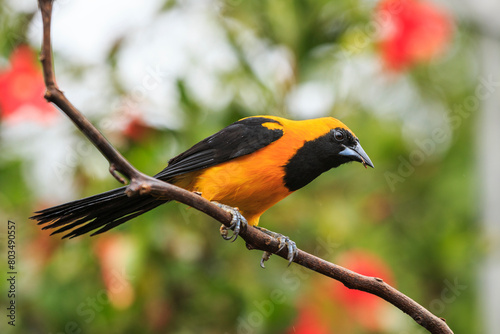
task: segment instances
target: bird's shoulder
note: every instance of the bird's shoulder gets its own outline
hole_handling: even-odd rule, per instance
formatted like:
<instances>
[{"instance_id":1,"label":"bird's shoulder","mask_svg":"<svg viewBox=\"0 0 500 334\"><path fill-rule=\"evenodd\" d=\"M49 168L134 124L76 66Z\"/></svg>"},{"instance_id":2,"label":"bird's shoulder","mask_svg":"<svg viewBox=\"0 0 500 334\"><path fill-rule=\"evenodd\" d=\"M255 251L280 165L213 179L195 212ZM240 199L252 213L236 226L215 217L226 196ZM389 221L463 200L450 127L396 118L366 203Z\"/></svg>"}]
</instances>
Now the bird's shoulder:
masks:
<instances>
[{"instance_id":1,"label":"bird's shoulder","mask_svg":"<svg viewBox=\"0 0 500 334\"><path fill-rule=\"evenodd\" d=\"M281 138L284 133L284 128L282 120L278 117L268 116L255 116L245 118L233 123L214 134L202 140L184 152L169 160L168 166L161 172L154 176L161 179L168 179L174 176L206 168L246 155L250 154L268 145Z\"/></svg>"}]
</instances>

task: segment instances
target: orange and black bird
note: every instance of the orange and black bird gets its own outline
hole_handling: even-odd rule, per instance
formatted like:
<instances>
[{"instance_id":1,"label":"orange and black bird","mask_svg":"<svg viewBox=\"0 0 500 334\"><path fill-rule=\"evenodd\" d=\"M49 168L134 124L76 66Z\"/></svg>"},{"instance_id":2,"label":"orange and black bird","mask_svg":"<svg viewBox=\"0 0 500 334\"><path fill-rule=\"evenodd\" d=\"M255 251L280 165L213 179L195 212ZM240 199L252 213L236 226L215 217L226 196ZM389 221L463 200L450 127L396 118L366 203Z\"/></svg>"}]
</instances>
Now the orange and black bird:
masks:
<instances>
[{"instance_id":1,"label":"orange and black bird","mask_svg":"<svg viewBox=\"0 0 500 334\"><path fill-rule=\"evenodd\" d=\"M257 226L261 215L272 206L292 193L308 184L324 172L348 162L356 161L373 168L372 162L361 146L358 139L349 128L337 119L330 117L296 121L274 116L256 116L242 119L199 142L189 149L170 160L167 167L154 177L191 191L196 192L206 199L222 204L224 208L237 208L249 225ZM46 229L57 229L51 234L67 232L63 238L78 236L97 229L92 235L105 232L169 201L146 195L133 197L128 197L125 193L126 186L113 190L39 211L32 218ZM295 244L285 237L290 252L294 251ZM278 234L268 231L271 235L284 237Z\"/></svg>"}]
</instances>

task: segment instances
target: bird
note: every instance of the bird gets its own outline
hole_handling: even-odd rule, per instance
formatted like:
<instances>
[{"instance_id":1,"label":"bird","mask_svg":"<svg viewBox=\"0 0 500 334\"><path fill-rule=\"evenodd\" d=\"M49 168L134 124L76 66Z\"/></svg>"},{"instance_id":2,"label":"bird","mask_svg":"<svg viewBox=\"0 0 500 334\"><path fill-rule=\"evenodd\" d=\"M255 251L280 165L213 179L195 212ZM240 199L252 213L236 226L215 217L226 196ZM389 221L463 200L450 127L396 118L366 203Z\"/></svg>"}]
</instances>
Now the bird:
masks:
<instances>
[{"instance_id":1,"label":"bird","mask_svg":"<svg viewBox=\"0 0 500 334\"><path fill-rule=\"evenodd\" d=\"M347 126L337 119L329 117L301 120L292 120L281 117L260 115L243 118L229 125L218 132L202 140L184 152L169 160L167 166L153 177L198 194L204 198L215 203L233 215L234 240L243 224L258 228L279 240L281 247L288 246L290 263L297 250L295 243L287 237L258 226L262 214L281 200L310 183L324 172L350 162L360 162L365 168L374 166L355 135ZM124 186L116 189L35 212L31 218L45 229L55 229L50 235L66 232L62 238L72 238L94 231L91 235L103 233L170 201L147 195L128 197ZM227 240L227 228L221 228L221 235ZM265 252L261 264L269 258L270 254Z\"/></svg>"}]
</instances>

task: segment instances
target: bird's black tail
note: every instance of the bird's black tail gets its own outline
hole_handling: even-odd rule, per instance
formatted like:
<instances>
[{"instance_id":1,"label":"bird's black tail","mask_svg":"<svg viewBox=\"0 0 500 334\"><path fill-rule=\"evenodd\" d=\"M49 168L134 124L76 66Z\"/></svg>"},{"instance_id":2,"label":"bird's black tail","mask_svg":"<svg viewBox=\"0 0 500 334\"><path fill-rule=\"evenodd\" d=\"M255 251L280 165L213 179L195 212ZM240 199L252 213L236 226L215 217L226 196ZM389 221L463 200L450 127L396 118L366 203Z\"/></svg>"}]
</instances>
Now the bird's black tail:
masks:
<instances>
[{"instance_id":1,"label":"bird's black tail","mask_svg":"<svg viewBox=\"0 0 500 334\"><path fill-rule=\"evenodd\" d=\"M35 215L30 218L38 221L38 225L46 225L41 229L50 229L57 228L52 234L70 231L62 237L65 238L72 238L86 233L93 230L98 229L92 235L100 234L142 214L168 201L155 199L154 197L146 195L133 197L128 197L125 193L126 186L106 192L39 211Z\"/></svg>"}]
</instances>

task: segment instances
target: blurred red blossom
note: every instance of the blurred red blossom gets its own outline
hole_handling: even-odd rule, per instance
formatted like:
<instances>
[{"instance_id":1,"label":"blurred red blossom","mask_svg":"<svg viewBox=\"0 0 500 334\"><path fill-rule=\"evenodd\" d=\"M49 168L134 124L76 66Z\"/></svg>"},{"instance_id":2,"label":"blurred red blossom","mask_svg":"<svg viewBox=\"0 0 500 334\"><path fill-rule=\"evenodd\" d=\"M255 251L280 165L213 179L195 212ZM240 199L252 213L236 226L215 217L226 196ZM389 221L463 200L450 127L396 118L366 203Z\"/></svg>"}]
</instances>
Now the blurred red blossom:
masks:
<instances>
[{"instance_id":1,"label":"blurred red blossom","mask_svg":"<svg viewBox=\"0 0 500 334\"><path fill-rule=\"evenodd\" d=\"M145 122L140 114L133 114L127 117L129 117L126 123L125 127L123 130L123 134L128 138L135 142L139 142L144 139L153 132L154 128L149 125Z\"/></svg>"},{"instance_id":2,"label":"blurred red blossom","mask_svg":"<svg viewBox=\"0 0 500 334\"><path fill-rule=\"evenodd\" d=\"M21 45L14 50L11 55L9 62L11 66L0 70L0 118L4 121L12 123L31 121L43 124L50 124L57 117L58 113L55 107L45 101L43 97L45 90L42 73L36 62L36 54L29 46Z\"/></svg>"},{"instance_id":3,"label":"blurred red blossom","mask_svg":"<svg viewBox=\"0 0 500 334\"><path fill-rule=\"evenodd\" d=\"M127 264L135 249L133 242L127 237L117 234L107 234L98 239L95 245L95 251L100 263L102 276L109 300L114 307L121 309L126 309L131 305L135 298L135 294L132 286L128 279L126 270Z\"/></svg>"},{"instance_id":4,"label":"blurred red blossom","mask_svg":"<svg viewBox=\"0 0 500 334\"><path fill-rule=\"evenodd\" d=\"M342 305L351 321L359 324L371 331L383 331L385 327L385 317L383 316L388 305L386 301L376 296L362 291L349 289L342 285L335 282L330 289L332 298ZM366 251L357 250L347 252L340 256L337 262L344 267L363 275L381 278L388 284L393 285L394 280L391 269L382 259Z\"/></svg>"},{"instance_id":5,"label":"blurred red blossom","mask_svg":"<svg viewBox=\"0 0 500 334\"><path fill-rule=\"evenodd\" d=\"M384 300L374 295L362 291L349 289L337 281L324 277L317 277L312 282L308 291L304 292L297 305L298 314L292 326L288 327L287 334L309 334L336 333L387 332L394 322L389 314L391 306ZM353 250L340 255L336 262L344 267L363 275L378 277L392 285L393 281L392 271L384 261L375 255L361 250Z\"/></svg>"},{"instance_id":6,"label":"blurred red blossom","mask_svg":"<svg viewBox=\"0 0 500 334\"><path fill-rule=\"evenodd\" d=\"M309 307L304 305L299 308L298 315L295 324L288 329L287 334L329 334L334 333L330 330L329 330L326 322L321 316L314 305L312 305Z\"/></svg>"},{"instance_id":7,"label":"blurred red blossom","mask_svg":"<svg viewBox=\"0 0 500 334\"><path fill-rule=\"evenodd\" d=\"M382 0L376 10L376 19L380 34L379 47L385 66L390 69L396 71L403 70L417 63L430 61L434 57L442 54L450 42L452 36L453 22L451 15L431 2L415 0Z\"/></svg>"},{"instance_id":8,"label":"blurred red blossom","mask_svg":"<svg viewBox=\"0 0 500 334\"><path fill-rule=\"evenodd\" d=\"M44 231L35 225L31 227L34 232L25 250L26 257L35 271L37 273L42 270L47 263L51 260L52 256L60 245L61 243L61 239L52 237L47 231ZM35 206L40 209L48 207L52 203L40 203Z\"/></svg>"}]
</instances>

